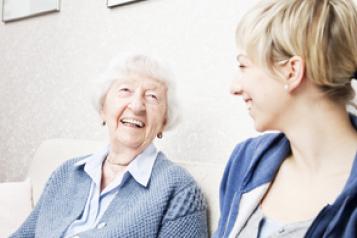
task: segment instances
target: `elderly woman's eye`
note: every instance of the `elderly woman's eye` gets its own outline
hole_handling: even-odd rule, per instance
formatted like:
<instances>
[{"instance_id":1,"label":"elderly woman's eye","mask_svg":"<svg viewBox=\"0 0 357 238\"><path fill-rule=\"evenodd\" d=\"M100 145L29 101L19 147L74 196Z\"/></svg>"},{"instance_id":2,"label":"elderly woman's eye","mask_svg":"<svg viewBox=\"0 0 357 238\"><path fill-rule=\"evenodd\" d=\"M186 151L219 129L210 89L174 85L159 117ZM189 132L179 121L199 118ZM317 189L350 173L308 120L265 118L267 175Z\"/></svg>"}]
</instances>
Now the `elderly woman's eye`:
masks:
<instances>
[{"instance_id":1,"label":"elderly woman's eye","mask_svg":"<svg viewBox=\"0 0 357 238\"><path fill-rule=\"evenodd\" d=\"M120 88L119 87L118 93L120 96L124 96L130 94L131 91L130 88L124 87Z\"/></svg>"},{"instance_id":2,"label":"elderly woman's eye","mask_svg":"<svg viewBox=\"0 0 357 238\"><path fill-rule=\"evenodd\" d=\"M150 102L151 101L157 102L158 100L158 96L154 94L146 94L146 96Z\"/></svg>"}]
</instances>

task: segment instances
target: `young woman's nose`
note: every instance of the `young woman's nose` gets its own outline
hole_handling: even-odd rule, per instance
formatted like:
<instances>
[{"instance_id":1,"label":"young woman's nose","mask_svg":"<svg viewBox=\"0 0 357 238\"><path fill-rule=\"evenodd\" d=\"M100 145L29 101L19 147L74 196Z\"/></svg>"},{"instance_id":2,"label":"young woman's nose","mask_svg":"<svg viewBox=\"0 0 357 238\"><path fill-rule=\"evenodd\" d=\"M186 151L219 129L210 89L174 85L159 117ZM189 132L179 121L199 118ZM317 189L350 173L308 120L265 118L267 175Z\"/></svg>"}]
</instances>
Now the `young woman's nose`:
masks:
<instances>
[{"instance_id":1,"label":"young woman's nose","mask_svg":"<svg viewBox=\"0 0 357 238\"><path fill-rule=\"evenodd\" d=\"M230 93L235 96L240 96L242 93L243 92L241 82L240 84L240 80L236 79L232 82L230 90Z\"/></svg>"}]
</instances>

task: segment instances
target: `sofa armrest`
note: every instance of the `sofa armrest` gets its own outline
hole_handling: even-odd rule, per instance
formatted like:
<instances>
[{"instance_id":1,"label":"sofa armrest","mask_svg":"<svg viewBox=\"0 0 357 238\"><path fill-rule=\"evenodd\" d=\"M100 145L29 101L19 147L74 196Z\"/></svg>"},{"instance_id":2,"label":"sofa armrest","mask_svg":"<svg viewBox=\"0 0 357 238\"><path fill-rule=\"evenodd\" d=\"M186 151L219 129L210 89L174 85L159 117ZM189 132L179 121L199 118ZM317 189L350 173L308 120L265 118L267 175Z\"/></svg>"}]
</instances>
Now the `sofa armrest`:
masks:
<instances>
[{"instance_id":1,"label":"sofa armrest","mask_svg":"<svg viewBox=\"0 0 357 238\"><path fill-rule=\"evenodd\" d=\"M25 219L30 213L33 206L31 188L31 183L29 179L22 182L12 182L0 183L0 237L8 237L12 233L22 224Z\"/></svg>"}]
</instances>

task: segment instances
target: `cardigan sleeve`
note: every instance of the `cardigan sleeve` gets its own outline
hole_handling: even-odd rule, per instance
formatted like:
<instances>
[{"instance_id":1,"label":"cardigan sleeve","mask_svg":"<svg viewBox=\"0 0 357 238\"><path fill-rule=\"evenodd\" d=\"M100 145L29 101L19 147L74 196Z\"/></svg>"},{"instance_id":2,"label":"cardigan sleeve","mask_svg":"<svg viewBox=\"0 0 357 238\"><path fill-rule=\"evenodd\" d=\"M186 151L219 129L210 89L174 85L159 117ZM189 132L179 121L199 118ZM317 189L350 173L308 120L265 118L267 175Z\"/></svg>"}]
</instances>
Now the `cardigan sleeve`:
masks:
<instances>
[{"instance_id":1,"label":"cardigan sleeve","mask_svg":"<svg viewBox=\"0 0 357 238\"><path fill-rule=\"evenodd\" d=\"M235 146L234 150L231 154L227 164L224 171L222 179L220 185L219 193L220 207L220 216L217 229L212 236L215 238L222 237L226 226L228 221L229 213L232 205L232 201L237 190L240 189L241 183L246 173L251 160L252 151L256 149L258 139L250 138L239 144Z\"/></svg>"},{"instance_id":2,"label":"cardigan sleeve","mask_svg":"<svg viewBox=\"0 0 357 238\"><path fill-rule=\"evenodd\" d=\"M174 237L177 238L183 237L182 238L194 237L195 238L204 238L208 237L207 222L207 204L204 198L202 193L195 183L178 192L171 200L167 211L163 219L158 238Z\"/></svg>"},{"instance_id":3,"label":"cardigan sleeve","mask_svg":"<svg viewBox=\"0 0 357 238\"><path fill-rule=\"evenodd\" d=\"M47 181L39 200L38 201L35 207L30 214L26 219L24 222L9 238L34 238L36 234L36 229L38 220L40 216L42 204L47 199L54 194L49 192L49 189L58 178L59 176L61 177L64 171L65 171L69 168L67 167L82 158L74 158L76 159L69 160L65 162L61 165L55 170L53 171L51 175Z\"/></svg>"},{"instance_id":4,"label":"cardigan sleeve","mask_svg":"<svg viewBox=\"0 0 357 238\"><path fill-rule=\"evenodd\" d=\"M40 198L35 207L30 214L23 223L9 238L34 238L35 236L36 227L39 214L43 200L47 193L48 186L50 183L52 179L53 175L51 175L51 176L48 180L42 193Z\"/></svg>"}]
</instances>

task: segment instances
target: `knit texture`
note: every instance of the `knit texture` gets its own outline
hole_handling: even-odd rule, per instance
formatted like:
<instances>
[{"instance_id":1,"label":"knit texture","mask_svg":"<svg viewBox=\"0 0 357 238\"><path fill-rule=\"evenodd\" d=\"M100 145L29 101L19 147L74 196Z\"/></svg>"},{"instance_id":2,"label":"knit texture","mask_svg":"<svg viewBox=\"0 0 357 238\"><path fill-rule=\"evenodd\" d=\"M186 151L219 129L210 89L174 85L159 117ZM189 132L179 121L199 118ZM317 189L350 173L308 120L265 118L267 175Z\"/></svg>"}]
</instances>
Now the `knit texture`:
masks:
<instances>
[{"instance_id":1,"label":"knit texture","mask_svg":"<svg viewBox=\"0 0 357 238\"><path fill-rule=\"evenodd\" d=\"M208 237L207 228L207 204L198 186L191 176L182 168L166 159L164 154L160 153L155 163L149 183L146 188L138 183L131 176L124 184L102 217L96 228L77 234L81 237L105 238L120 237L128 238L143 237L187 238L194 237L200 238ZM83 170L83 166L75 167L73 164L84 157L67 161L52 174L45 187L39 202L21 227L10 238L31 238L35 237L44 238L60 238L69 225L80 216L84 208L90 188L91 180Z\"/></svg>"}]
</instances>

